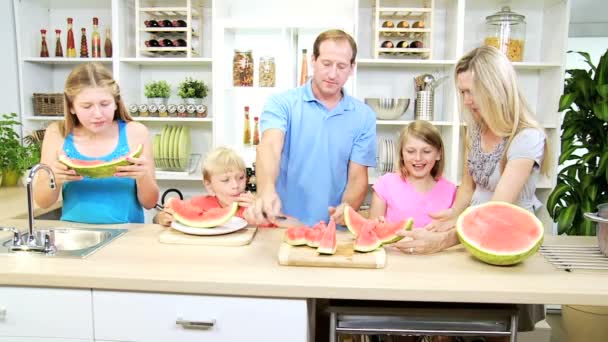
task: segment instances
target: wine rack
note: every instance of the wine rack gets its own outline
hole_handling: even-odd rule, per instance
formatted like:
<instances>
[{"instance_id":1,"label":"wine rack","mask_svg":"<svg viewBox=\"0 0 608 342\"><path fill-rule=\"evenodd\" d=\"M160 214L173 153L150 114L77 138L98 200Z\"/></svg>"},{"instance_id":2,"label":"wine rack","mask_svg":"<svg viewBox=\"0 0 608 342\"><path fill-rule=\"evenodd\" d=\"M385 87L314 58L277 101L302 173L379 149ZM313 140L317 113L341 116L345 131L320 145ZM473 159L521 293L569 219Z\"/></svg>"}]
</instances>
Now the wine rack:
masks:
<instances>
[{"instance_id":1,"label":"wine rack","mask_svg":"<svg viewBox=\"0 0 608 342\"><path fill-rule=\"evenodd\" d=\"M146 6L145 0L136 0L136 57L197 57L201 55L202 19L201 9L196 8L196 0L183 0L183 6L164 7Z\"/></svg>"},{"instance_id":2,"label":"wine rack","mask_svg":"<svg viewBox=\"0 0 608 342\"><path fill-rule=\"evenodd\" d=\"M373 19L374 33L372 46L374 58L399 58L422 59L432 59L432 50L431 45L432 41L434 0L426 0L420 2L421 7L390 7L382 6L381 0L374 0L373 13Z\"/></svg>"}]
</instances>

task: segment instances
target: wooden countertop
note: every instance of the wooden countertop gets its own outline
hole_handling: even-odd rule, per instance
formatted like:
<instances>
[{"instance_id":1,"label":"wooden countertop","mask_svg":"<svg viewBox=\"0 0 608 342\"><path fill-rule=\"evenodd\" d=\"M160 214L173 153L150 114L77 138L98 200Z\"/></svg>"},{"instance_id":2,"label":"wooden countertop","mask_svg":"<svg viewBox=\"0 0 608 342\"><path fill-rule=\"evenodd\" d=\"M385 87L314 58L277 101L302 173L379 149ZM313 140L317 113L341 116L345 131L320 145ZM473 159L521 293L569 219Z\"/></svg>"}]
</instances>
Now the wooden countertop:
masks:
<instances>
[{"instance_id":1,"label":"wooden countertop","mask_svg":"<svg viewBox=\"0 0 608 342\"><path fill-rule=\"evenodd\" d=\"M1 205L0 212L0 221L12 218L27 218L27 199L26 188L21 186L15 187L0 187L0 201ZM62 207L62 201L58 200L55 204L50 207L45 209L41 208L34 204L34 215L36 216L41 215Z\"/></svg>"},{"instance_id":2,"label":"wooden countertop","mask_svg":"<svg viewBox=\"0 0 608 342\"><path fill-rule=\"evenodd\" d=\"M198 294L295 298L320 298L452 302L573 304L608 306L608 273L574 271L570 273L557 269L538 254L513 267L499 267L485 264L473 259L461 245L439 254L421 256L406 255L388 248L387 266L383 269L361 269L290 267L278 265L277 254L282 238L283 231L279 229L260 229L250 245L239 247L226 247L160 244L157 237L163 228L156 225L122 225L129 232L85 259L68 259L22 255L0 255L0 285L32 286L105 289ZM562 237L546 236L545 243L597 244L594 237ZM37 221L38 227L76 226L68 223L53 221ZM25 228L26 220L7 220L1 224Z\"/></svg>"}]
</instances>

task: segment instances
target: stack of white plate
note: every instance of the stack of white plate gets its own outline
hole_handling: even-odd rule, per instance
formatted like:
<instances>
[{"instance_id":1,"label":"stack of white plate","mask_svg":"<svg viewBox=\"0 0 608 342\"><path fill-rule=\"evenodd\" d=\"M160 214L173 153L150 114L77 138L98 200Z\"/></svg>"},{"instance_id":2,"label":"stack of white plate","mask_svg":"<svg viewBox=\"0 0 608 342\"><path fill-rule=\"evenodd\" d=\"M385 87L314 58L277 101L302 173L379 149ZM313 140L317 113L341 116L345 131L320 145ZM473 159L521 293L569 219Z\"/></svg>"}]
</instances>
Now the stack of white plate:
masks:
<instances>
[{"instance_id":1,"label":"stack of white plate","mask_svg":"<svg viewBox=\"0 0 608 342\"><path fill-rule=\"evenodd\" d=\"M182 171L186 170L189 166L191 150L191 138L188 126L177 126L165 125L159 134L155 134L153 142L153 152L156 166L158 168L170 170Z\"/></svg>"},{"instance_id":2,"label":"stack of white plate","mask_svg":"<svg viewBox=\"0 0 608 342\"><path fill-rule=\"evenodd\" d=\"M394 166L396 159L395 147L392 139L384 137L379 137L377 144L377 170L380 175L384 174L388 172L393 172Z\"/></svg>"}]
</instances>

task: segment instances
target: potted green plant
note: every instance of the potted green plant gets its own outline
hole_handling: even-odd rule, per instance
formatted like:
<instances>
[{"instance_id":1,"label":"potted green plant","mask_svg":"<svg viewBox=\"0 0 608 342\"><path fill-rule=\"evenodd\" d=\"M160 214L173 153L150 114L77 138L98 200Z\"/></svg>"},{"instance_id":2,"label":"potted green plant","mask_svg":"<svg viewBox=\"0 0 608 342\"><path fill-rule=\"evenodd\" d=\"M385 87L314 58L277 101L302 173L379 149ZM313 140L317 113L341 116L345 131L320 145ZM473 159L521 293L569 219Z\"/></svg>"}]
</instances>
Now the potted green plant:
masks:
<instances>
[{"instance_id":1,"label":"potted green plant","mask_svg":"<svg viewBox=\"0 0 608 342\"><path fill-rule=\"evenodd\" d=\"M162 104L167 104L167 101L170 96L171 92L171 87L166 81L162 80L160 81L153 81L146 84L144 90L144 97L148 98L149 102L157 105Z\"/></svg>"},{"instance_id":2,"label":"potted green plant","mask_svg":"<svg viewBox=\"0 0 608 342\"><path fill-rule=\"evenodd\" d=\"M557 224L559 233L571 235L596 235L596 224L582 216L586 212L596 212L598 205L608 201L608 49L600 59L598 65L594 65L588 53L578 52L589 66L589 70L577 69L567 70L567 77L565 81L564 92L560 99L559 111L565 111L562 124L560 164L562 168L557 175L557 184L547 199L547 210ZM562 320L570 340L575 341L608 339L605 328L608 324L608 308L594 306L562 305Z\"/></svg>"},{"instance_id":3,"label":"potted green plant","mask_svg":"<svg viewBox=\"0 0 608 342\"><path fill-rule=\"evenodd\" d=\"M21 124L16 120L17 116L14 112L9 114L3 114L0 123L0 146L3 146L0 150L0 172L2 175L2 186L13 186L17 184L19 180L26 170L40 161L40 143L30 142L22 143L16 130L16 126Z\"/></svg>"},{"instance_id":4,"label":"potted green plant","mask_svg":"<svg viewBox=\"0 0 608 342\"><path fill-rule=\"evenodd\" d=\"M184 81L179 84L178 89L178 95L183 99L186 104L192 104L196 105L198 104L202 104L202 100L207 96L208 92L208 88L204 81L200 80L196 80L188 76Z\"/></svg>"}]
</instances>

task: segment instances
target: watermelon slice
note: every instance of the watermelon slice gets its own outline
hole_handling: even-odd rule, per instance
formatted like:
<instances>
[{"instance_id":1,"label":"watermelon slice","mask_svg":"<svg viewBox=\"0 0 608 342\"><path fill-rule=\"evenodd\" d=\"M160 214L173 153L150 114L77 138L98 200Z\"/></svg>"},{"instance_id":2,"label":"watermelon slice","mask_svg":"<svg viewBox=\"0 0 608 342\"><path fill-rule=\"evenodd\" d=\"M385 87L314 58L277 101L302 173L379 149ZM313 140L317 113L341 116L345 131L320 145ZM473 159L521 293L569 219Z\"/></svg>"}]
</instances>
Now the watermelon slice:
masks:
<instances>
[{"instance_id":1,"label":"watermelon slice","mask_svg":"<svg viewBox=\"0 0 608 342\"><path fill-rule=\"evenodd\" d=\"M234 216L238 209L238 203L234 203L230 206L223 208L213 208L206 211L193 205L188 201L180 200L176 198L172 198L168 203L173 210L173 216L176 221L191 227L204 228L211 228L219 226L229 221Z\"/></svg>"},{"instance_id":2,"label":"watermelon slice","mask_svg":"<svg viewBox=\"0 0 608 342\"><path fill-rule=\"evenodd\" d=\"M542 243L544 234L544 228L541 222L533 213L510 203L494 201L479 205L470 207L463 212L458 218L456 225L458 237L471 254L480 260L493 265L511 265L521 262L536 252Z\"/></svg>"},{"instance_id":3,"label":"watermelon slice","mask_svg":"<svg viewBox=\"0 0 608 342\"><path fill-rule=\"evenodd\" d=\"M402 236L397 235L398 232L411 230L413 226L413 219L409 218L400 222L392 223L387 221L385 222L380 222L375 224L374 231L377 237L381 240L383 244L390 244L398 241L402 239Z\"/></svg>"},{"instance_id":4,"label":"watermelon slice","mask_svg":"<svg viewBox=\"0 0 608 342\"><path fill-rule=\"evenodd\" d=\"M306 234L311 229L305 226L300 227L292 227L287 229L284 235L284 241L289 244L295 246L307 245L307 241Z\"/></svg>"},{"instance_id":5,"label":"watermelon slice","mask_svg":"<svg viewBox=\"0 0 608 342\"><path fill-rule=\"evenodd\" d=\"M359 231L361 227L369 221L371 221L360 215L356 210L349 206L346 206L344 213L344 218L346 225L348 229L355 237L359 235Z\"/></svg>"},{"instance_id":6,"label":"watermelon slice","mask_svg":"<svg viewBox=\"0 0 608 342\"><path fill-rule=\"evenodd\" d=\"M131 164L126 158L136 158L143 152L143 145L139 144L136 148L126 155L115 159L111 161L93 160L85 160L71 159L64 155L59 156L59 161L71 169L75 170L79 175L94 178L101 178L112 177L116 172L116 167L129 165Z\"/></svg>"},{"instance_id":7,"label":"watermelon slice","mask_svg":"<svg viewBox=\"0 0 608 342\"><path fill-rule=\"evenodd\" d=\"M375 232L375 227L372 222L368 222L360 228L359 233L355 241L354 246L354 250L358 252L370 252L376 250L382 246L382 242Z\"/></svg>"},{"instance_id":8,"label":"watermelon slice","mask_svg":"<svg viewBox=\"0 0 608 342\"><path fill-rule=\"evenodd\" d=\"M335 254L337 248L336 229L336 224L334 220L330 219L329 223L324 231L320 241L317 250L318 254L328 254L332 255Z\"/></svg>"},{"instance_id":9,"label":"watermelon slice","mask_svg":"<svg viewBox=\"0 0 608 342\"><path fill-rule=\"evenodd\" d=\"M324 221L320 221L311 228L306 233L307 246L314 248L318 248L324 231L327 227Z\"/></svg>"}]
</instances>

